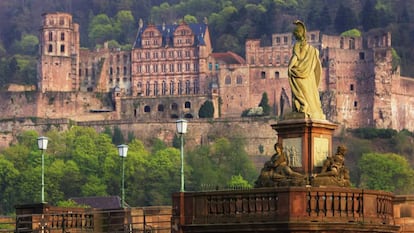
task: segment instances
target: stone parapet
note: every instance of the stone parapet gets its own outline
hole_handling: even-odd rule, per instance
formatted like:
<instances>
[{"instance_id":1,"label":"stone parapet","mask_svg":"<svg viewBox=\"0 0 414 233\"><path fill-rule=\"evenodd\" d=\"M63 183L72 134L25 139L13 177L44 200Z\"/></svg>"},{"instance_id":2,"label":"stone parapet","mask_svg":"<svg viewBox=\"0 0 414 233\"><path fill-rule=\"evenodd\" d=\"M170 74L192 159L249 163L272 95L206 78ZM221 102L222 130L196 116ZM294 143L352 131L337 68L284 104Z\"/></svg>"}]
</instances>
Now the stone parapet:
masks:
<instances>
[{"instance_id":1,"label":"stone parapet","mask_svg":"<svg viewBox=\"0 0 414 233\"><path fill-rule=\"evenodd\" d=\"M288 232L302 231L309 232L337 232L340 228L341 232L398 232L399 227L394 224L392 201L393 195L388 192L349 188L329 187L288 187L284 188L263 188L247 190L202 192L190 192L173 194L173 229L178 229L182 232Z\"/></svg>"}]
</instances>

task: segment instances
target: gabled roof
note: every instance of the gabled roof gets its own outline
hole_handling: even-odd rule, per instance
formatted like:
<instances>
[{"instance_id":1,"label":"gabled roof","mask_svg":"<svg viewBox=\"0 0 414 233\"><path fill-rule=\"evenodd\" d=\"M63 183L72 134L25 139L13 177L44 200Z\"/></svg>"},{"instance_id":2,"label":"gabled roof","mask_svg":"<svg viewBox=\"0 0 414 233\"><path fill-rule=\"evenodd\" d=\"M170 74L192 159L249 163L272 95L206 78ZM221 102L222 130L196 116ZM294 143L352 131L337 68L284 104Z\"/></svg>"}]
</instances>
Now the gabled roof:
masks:
<instances>
[{"instance_id":1,"label":"gabled roof","mask_svg":"<svg viewBox=\"0 0 414 233\"><path fill-rule=\"evenodd\" d=\"M212 53L212 56L215 60L225 62L223 63L230 64L245 64L245 60L240 56L232 52L228 51L229 52L217 53Z\"/></svg>"},{"instance_id":2,"label":"gabled roof","mask_svg":"<svg viewBox=\"0 0 414 233\"><path fill-rule=\"evenodd\" d=\"M182 25L188 25L189 27L192 31L194 35L194 46L203 45L205 45L205 41L204 38L207 28L207 24L201 23L191 23L189 24L169 24L155 25L155 26L162 36L162 44L163 46L168 45L172 45L174 37L174 33L177 28ZM148 25L144 25L146 26L139 27L133 48L141 48L142 46L142 35L145 30L150 26Z\"/></svg>"},{"instance_id":3,"label":"gabled roof","mask_svg":"<svg viewBox=\"0 0 414 233\"><path fill-rule=\"evenodd\" d=\"M89 206L93 208L104 209L116 209L121 208L121 201L120 197L116 196L108 196L104 197L81 197L69 198L74 201L78 204L81 205L85 205Z\"/></svg>"}]
</instances>

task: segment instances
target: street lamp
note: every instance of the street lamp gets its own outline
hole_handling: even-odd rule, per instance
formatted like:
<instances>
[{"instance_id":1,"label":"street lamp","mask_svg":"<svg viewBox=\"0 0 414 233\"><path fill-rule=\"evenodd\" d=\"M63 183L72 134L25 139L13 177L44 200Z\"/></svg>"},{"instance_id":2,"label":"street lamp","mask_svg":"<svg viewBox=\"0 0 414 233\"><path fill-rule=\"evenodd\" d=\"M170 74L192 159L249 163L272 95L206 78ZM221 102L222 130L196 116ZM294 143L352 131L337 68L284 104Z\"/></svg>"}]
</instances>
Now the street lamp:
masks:
<instances>
[{"instance_id":1,"label":"street lamp","mask_svg":"<svg viewBox=\"0 0 414 233\"><path fill-rule=\"evenodd\" d=\"M122 184L121 191L122 189L121 205L123 209L124 207L125 198L124 181L124 160L127 156L128 148L128 146L124 144L117 146L118 150L118 153L122 160Z\"/></svg>"},{"instance_id":2,"label":"street lamp","mask_svg":"<svg viewBox=\"0 0 414 233\"><path fill-rule=\"evenodd\" d=\"M181 187L180 192L184 192L184 163L183 144L183 136L186 132L187 134L187 120L181 119L180 119L176 121L176 125L177 131L180 135L181 139L181 146L180 150L181 160Z\"/></svg>"},{"instance_id":3,"label":"street lamp","mask_svg":"<svg viewBox=\"0 0 414 233\"><path fill-rule=\"evenodd\" d=\"M42 137L38 137L37 141L38 143L38 147L42 152L41 163L42 161L41 167L42 171L41 176L41 202L44 203L45 203L44 198L44 151L47 149L48 139L47 137L41 136Z\"/></svg>"}]
</instances>

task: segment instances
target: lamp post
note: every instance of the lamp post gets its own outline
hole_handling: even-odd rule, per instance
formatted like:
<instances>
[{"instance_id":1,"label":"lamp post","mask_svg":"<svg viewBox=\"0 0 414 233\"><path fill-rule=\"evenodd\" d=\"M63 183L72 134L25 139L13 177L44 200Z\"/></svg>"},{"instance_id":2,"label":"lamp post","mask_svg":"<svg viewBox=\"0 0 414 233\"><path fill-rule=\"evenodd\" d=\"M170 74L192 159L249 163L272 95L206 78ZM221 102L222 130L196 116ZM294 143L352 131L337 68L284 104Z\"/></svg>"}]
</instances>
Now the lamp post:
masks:
<instances>
[{"instance_id":1,"label":"lamp post","mask_svg":"<svg viewBox=\"0 0 414 233\"><path fill-rule=\"evenodd\" d=\"M44 203L45 203L44 198L44 151L47 149L48 139L47 137L41 136L42 137L38 137L37 141L38 143L38 147L42 152L41 163L41 202Z\"/></svg>"},{"instance_id":2,"label":"lamp post","mask_svg":"<svg viewBox=\"0 0 414 233\"><path fill-rule=\"evenodd\" d=\"M125 197L124 182L124 171L125 169L124 164L124 160L127 156L128 148L128 146L124 144L122 144L117 146L118 150L118 153L121 158L122 162L122 178L121 193L122 191L121 198L121 207L124 208Z\"/></svg>"},{"instance_id":3,"label":"lamp post","mask_svg":"<svg viewBox=\"0 0 414 233\"><path fill-rule=\"evenodd\" d=\"M183 136L186 132L187 134L187 121L183 119L180 119L176 121L177 132L180 134L181 142L180 154L181 156L181 187L180 192L184 192L184 161L183 142Z\"/></svg>"}]
</instances>

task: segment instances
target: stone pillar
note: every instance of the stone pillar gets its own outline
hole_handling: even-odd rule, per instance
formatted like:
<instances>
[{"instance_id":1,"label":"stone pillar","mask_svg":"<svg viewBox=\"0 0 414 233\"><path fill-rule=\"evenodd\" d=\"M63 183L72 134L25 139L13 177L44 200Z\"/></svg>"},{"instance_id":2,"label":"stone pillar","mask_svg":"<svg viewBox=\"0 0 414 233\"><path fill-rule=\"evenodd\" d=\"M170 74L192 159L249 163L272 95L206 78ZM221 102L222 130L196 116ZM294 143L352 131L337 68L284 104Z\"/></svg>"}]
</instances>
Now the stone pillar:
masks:
<instances>
[{"instance_id":1,"label":"stone pillar","mask_svg":"<svg viewBox=\"0 0 414 233\"><path fill-rule=\"evenodd\" d=\"M303 119L294 119L282 120L270 126L277 132L278 138L278 142L282 144L288 160L288 165L294 170L310 177L315 173L319 173L324 161L327 157L332 155L332 137L333 131L337 128L337 124L334 124L326 120L319 120L307 118Z\"/></svg>"}]
</instances>

